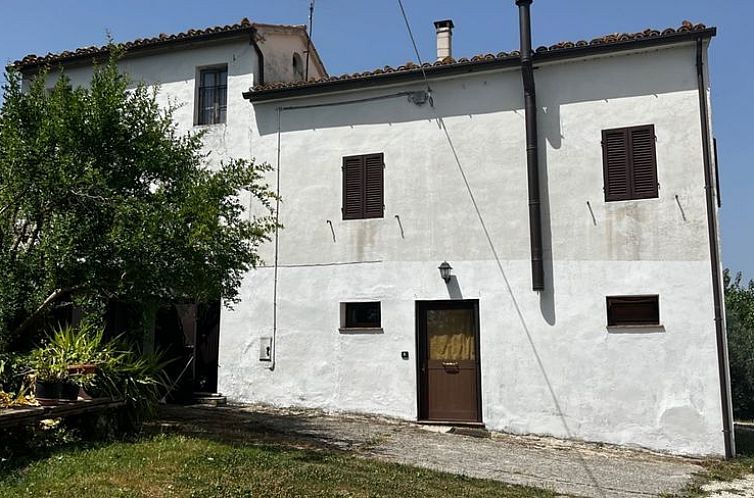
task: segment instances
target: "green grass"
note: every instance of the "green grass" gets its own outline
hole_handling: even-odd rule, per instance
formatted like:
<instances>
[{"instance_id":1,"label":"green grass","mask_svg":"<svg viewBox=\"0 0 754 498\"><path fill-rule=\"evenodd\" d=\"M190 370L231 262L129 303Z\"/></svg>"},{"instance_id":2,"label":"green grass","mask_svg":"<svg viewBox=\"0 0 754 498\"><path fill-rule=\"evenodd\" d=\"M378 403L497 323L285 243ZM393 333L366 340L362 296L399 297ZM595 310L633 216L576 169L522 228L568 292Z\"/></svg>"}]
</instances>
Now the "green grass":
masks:
<instances>
[{"instance_id":1,"label":"green grass","mask_svg":"<svg viewBox=\"0 0 754 498\"><path fill-rule=\"evenodd\" d=\"M118 442L88 447L61 448L42 458L15 462L5 462L5 469L0 471L0 497L49 496L58 498L133 497L332 497L397 497L401 498L464 497L508 497L513 498L554 497L553 492L458 476L359 458L345 453L331 451L231 444L174 434L153 436L132 442Z\"/></svg>"}]
</instances>

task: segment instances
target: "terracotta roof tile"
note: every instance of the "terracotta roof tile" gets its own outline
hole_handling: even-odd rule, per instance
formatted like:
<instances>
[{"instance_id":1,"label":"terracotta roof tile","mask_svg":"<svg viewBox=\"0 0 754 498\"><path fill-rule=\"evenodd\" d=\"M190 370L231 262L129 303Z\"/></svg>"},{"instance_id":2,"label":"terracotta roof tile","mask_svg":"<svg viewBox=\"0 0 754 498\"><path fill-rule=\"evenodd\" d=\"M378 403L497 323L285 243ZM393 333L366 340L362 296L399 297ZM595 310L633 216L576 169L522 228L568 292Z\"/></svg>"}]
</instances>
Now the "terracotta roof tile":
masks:
<instances>
[{"instance_id":1,"label":"terracotta roof tile","mask_svg":"<svg viewBox=\"0 0 754 498\"><path fill-rule=\"evenodd\" d=\"M211 37L215 35L226 35L238 32L252 31L256 26L263 27L268 27L272 25L254 23L244 17L239 23L220 26L215 26L202 29L192 29L176 34L168 34L162 33L157 36L149 38L141 38L123 43L117 44L127 51L146 49L174 43L193 41L197 39ZM58 53L50 53L43 55L30 54L11 64L17 69L27 69L39 66L63 63L76 59L94 58L108 54L109 46L103 46L94 46L82 47L72 51L65 51ZM304 29L301 25L274 25L281 28Z\"/></svg>"},{"instance_id":2,"label":"terracotta roof tile","mask_svg":"<svg viewBox=\"0 0 754 498\"><path fill-rule=\"evenodd\" d=\"M550 53L582 47L601 45L608 45L653 38L666 37L682 33L703 31L708 28L703 24L694 24L685 20L679 28L669 28L662 31L650 29L634 33L617 33L605 35L591 40L565 41L549 46L540 46L534 51L538 54ZM364 79L386 74L415 71L420 71L419 65L411 61L397 67L386 66L382 68L370 71L329 77L316 80L288 82L273 82L252 88L250 93L273 90L324 85L335 81ZM463 57L458 59L449 57L435 62L422 64L425 69L489 61L512 59L517 59L520 55L519 51L512 51L477 55L470 58Z\"/></svg>"}]
</instances>

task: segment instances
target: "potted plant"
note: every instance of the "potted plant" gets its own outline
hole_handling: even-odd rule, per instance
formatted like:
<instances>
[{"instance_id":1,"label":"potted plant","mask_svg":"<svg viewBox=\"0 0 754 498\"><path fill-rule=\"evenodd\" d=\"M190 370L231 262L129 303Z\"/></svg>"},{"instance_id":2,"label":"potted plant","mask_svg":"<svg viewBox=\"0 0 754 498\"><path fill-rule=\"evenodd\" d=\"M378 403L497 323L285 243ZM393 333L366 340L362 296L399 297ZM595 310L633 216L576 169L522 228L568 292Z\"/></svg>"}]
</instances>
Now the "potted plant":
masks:
<instances>
[{"instance_id":1,"label":"potted plant","mask_svg":"<svg viewBox=\"0 0 754 498\"><path fill-rule=\"evenodd\" d=\"M68 378L67 366L57 358L49 348L38 348L32 352L30 366L34 369L35 387L35 395L42 405L57 404L62 396L64 384Z\"/></svg>"}]
</instances>

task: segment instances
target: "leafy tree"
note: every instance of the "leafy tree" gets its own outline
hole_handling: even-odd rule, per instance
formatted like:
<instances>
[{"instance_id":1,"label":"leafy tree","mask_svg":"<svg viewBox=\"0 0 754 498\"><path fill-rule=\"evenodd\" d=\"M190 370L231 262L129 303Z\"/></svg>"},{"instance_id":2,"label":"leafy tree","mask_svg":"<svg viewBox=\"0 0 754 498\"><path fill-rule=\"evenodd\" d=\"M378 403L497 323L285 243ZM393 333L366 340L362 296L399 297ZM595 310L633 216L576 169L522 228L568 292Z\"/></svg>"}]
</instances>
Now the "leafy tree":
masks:
<instances>
[{"instance_id":1,"label":"leafy tree","mask_svg":"<svg viewBox=\"0 0 754 498\"><path fill-rule=\"evenodd\" d=\"M734 413L736 417L750 419L754 418L754 281L749 281L747 286L742 284L742 277L740 272L732 279L730 273L726 268L724 275L727 329Z\"/></svg>"},{"instance_id":2,"label":"leafy tree","mask_svg":"<svg viewBox=\"0 0 754 498\"><path fill-rule=\"evenodd\" d=\"M237 289L243 274L259 262L257 248L276 228L271 201L276 198L263 179L270 166L243 159L227 161L214 171L207 167L200 134L180 134L172 118L174 109L159 108L156 100L157 90L140 83L134 86L117 69L116 55L108 63L96 67L89 88L74 88L62 73L52 89L46 88L47 74L43 73L23 90L20 75L9 69L0 119L0 350L38 330L39 318L70 298L96 318L110 299L139 302L224 298L229 303L237 302ZM249 217L240 197L246 196L266 207L263 217Z\"/></svg>"}]
</instances>

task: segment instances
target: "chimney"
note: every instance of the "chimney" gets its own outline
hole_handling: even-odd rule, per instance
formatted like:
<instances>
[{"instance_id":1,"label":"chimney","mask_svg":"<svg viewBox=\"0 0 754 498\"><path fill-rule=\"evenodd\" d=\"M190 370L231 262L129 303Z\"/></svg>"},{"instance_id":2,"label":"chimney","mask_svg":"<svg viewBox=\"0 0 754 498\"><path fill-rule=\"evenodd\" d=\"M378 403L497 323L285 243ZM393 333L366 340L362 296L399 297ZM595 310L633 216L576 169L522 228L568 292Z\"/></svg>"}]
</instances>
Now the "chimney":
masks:
<instances>
[{"instance_id":1,"label":"chimney","mask_svg":"<svg viewBox=\"0 0 754 498\"><path fill-rule=\"evenodd\" d=\"M454 27L453 21L449 19L436 21L434 23L436 33L437 61L441 61L447 57L452 57L452 31Z\"/></svg>"}]
</instances>

